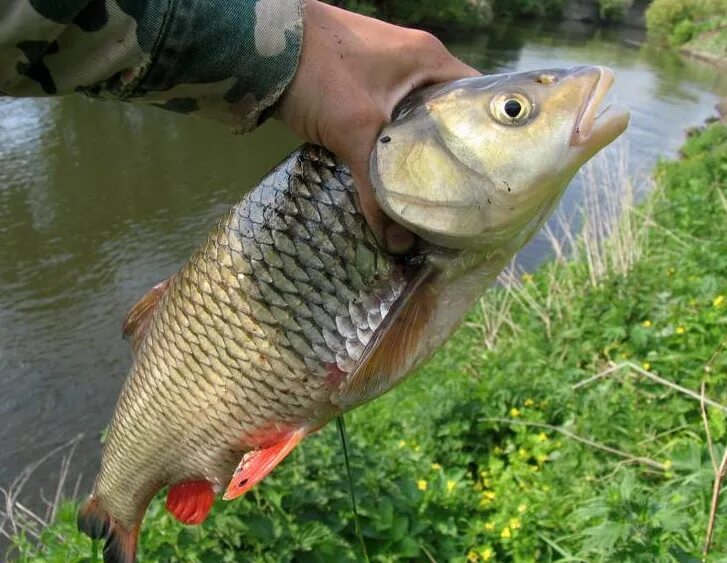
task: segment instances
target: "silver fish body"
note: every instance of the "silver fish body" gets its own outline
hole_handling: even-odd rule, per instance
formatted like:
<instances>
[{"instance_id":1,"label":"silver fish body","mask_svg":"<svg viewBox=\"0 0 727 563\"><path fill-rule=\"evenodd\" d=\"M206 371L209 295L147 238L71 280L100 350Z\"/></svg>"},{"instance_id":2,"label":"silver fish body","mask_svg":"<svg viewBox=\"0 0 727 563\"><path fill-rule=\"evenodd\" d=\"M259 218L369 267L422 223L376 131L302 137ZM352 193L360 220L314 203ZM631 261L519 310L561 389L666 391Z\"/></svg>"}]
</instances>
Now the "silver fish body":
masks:
<instances>
[{"instance_id":1,"label":"silver fish body","mask_svg":"<svg viewBox=\"0 0 727 563\"><path fill-rule=\"evenodd\" d=\"M199 249L177 274L153 289L129 313L124 326L135 347L133 366L118 401L92 496L79 513L79 528L93 537L106 539L105 561L133 561L140 524L151 497L163 486L171 485L166 505L181 522L200 523L209 511L215 494L227 487L225 498L235 498L266 476L300 440L341 413L373 399L395 386L450 335L477 297L544 222L578 167L626 128L628 114L616 109L599 118L594 113L613 79L609 70L590 67L464 80L413 95L382 133L372 157L372 179L379 203L389 216L418 234L417 245L405 256L393 256L380 246L364 219L349 169L326 149L305 144L275 169L221 220ZM532 155L532 162L523 162L522 153Z\"/></svg>"}]
</instances>

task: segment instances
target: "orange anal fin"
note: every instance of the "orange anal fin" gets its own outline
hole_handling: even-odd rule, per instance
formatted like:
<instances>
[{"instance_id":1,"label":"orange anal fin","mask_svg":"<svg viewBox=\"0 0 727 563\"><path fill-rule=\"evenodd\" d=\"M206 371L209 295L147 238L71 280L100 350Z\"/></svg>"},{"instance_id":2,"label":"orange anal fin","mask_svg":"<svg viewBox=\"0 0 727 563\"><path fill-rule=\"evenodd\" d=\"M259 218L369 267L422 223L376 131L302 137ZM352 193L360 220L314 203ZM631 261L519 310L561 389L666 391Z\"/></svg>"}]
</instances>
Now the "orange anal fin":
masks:
<instances>
[{"instance_id":1,"label":"orange anal fin","mask_svg":"<svg viewBox=\"0 0 727 563\"><path fill-rule=\"evenodd\" d=\"M214 502L214 492L211 483L202 479L201 481L192 481L179 483L170 487L167 495L166 506L167 510L179 521L185 524L190 524L194 525L201 524L206 518Z\"/></svg>"},{"instance_id":2,"label":"orange anal fin","mask_svg":"<svg viewBox=\"0 0 727 563\"><path fill-rule=\"evenodd\" d=\"M122 332L124 339L130 339L133 347L137 349L144 336L149 319L160 298L167 288L170 282L171 278L157 284L150 290L136 303L132 307L125 316L123 320Z\"/></svg>"},{"instance_id":3,"label":"orange anal fin","mask_svg":"<svg viewBox=\"0 0 727 563\"><path fill-rule=\"evenodd\" d=\"M224 500L232 500L244 494L271 472L298 444L308 432L304 429L300 429L293 432L271 446L261 449L253 450L245 454L236 469L224 495Z\"/></svg>"}]
</instances>

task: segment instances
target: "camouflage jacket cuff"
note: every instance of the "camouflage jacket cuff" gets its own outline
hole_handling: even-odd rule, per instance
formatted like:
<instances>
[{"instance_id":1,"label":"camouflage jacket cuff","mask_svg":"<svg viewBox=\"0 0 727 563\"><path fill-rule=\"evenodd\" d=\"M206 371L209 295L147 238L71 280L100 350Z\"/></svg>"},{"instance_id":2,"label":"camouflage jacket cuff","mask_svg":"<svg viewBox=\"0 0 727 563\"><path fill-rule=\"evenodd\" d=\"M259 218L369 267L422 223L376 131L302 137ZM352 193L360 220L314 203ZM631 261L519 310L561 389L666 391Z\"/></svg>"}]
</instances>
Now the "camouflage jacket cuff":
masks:
<instances>
[{"instance_id":1,"label":"camouflage jacket cuff","mask_svg":"<svg viewBox=\"0 0 727 563\"><path fill-rule=\"evenodd\" d=\"M129 94L129 99L151 102L171 110L197 114L223 121L239 131L249 131L258 125L265 110L276 102L292 79L297 68L302 42L301 0L172 0L155 51L147 68L142 68L138 79L130 78L135 83Z\"/></svg>"},{"instance_id":2,"label":"camouflage jacket cuff","mask_svg":"<svg viewBox=\"0 0 727 563\"><path fill-rule=\"evenodd\" d=\"M135 2L112 0L60 3L53 0L8 0L9 6L0 7L0 93L17 96L55 95L81 91L93 96L148 103L178 112L198 114L221 121L240 131L252 130L281 95L295 74L302 44L302 0L143 0Z\"/></svg>"}]
</instances>

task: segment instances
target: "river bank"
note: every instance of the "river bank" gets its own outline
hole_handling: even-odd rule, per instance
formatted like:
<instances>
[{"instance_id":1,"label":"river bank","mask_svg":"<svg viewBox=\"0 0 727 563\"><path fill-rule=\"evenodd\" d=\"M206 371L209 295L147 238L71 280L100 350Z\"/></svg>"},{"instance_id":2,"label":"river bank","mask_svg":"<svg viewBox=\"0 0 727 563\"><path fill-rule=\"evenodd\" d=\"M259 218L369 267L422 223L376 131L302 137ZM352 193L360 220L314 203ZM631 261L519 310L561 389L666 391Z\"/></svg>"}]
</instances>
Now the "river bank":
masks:
<instances>
[{"instance_id":1,"label":"river bank","mask_svg":"<svg viewBox=\"0 0 727 563\"><path fill-rule=\"evenodd\" d=\"M644 13L649 40L653 43L666 47L670 47L687 56L707 62L721 68L727 68L727 17L725 13L725 4L723 0L653 0Z\"/></svg>"},{"instance_id":2,"label":"river bank","mask_svg":"<svg viewBox=\"0 0 727 563\"><path fill-rule=\"evenodd\" d=\"M460 29L475 28L482 30L508 22L539 21L568 21L594 23L610 25L615 23L645 30L645 12L650 0L439 0L435 2L420 2L409 0L335 0L333 4L353 11L409 26L418 26L438 29L455 27Z\"/></svg>"},{"instance_id":3,"label":"river bank","mask_svg":"<svg viewBox=\"0 0 727 563\"><path fill-rule=\"evenodd\" d=\"M723 235L727 212L727 128L715 123L687 140L680 160L661 163L655 171L656 187L644 202L615 220L616 214L596 218L572 244L574 260L555 259L532 274L506 276L504 287L490 291L462 328L419 374L389 394L348 417L353 473L363 533L370 558L383 561L402 559L456 561L537 560L700 560L715 477L711 459L720 464L727 441L724 407L705 407L704 421L698 399L701 384L710 400L727 405L727 241ZM163 498L154 499L141 534L141 561L354 561L361 557L350 513L347 481L335 428L331 425L303 443L277 471L245 498L232 503L218 502L204 528L181 527L163 510ZM91 553L91 542L75 531L75 505L63 504L52 527L39 531L41 547L35 547L32 535L16 535L14 557L21 561L80 561ZM594 199L600 210L629 195L628 178L618 172L620 163L611 161L593 172ZM727 557L727 501L718 508L710 561ZM608 199L605 193L620 185L619 197Z\"/></svg>"},{"instance_id":4,"label":"river bank","mask_svg":"<svg viewBox=\"0 0 727 563\"><path fill-rule=\"evenodd\" d=\"M693 57L715 65L719 67L727 70L727 27L724 28L702 32L679 48L680 52L687 56Z\"/></svg>"}]
</instances>

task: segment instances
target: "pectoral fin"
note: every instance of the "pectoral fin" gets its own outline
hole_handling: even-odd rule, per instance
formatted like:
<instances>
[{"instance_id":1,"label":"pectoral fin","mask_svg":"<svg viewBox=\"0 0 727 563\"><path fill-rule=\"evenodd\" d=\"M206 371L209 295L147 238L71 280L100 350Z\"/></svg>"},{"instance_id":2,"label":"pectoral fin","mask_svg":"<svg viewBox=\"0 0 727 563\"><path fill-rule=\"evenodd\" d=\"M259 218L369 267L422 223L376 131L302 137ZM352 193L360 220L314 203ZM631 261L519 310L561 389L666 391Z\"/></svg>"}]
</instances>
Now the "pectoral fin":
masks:
<instances>
[{"instance_id":1,"label":"pectoral fin","mask_svg":"<svg viewBox=\"0 0 727 563\"><path fill-rule=\"evenodd\" d=\"M406 373L406 369L419 347L420 340L429 321L436 302L437 290L434 284L430 283L431 272L427 269L422 269L409 283L407 288L392 308L363 353L360 364L347 381L345 381L332 399L334 403L346 409L373 399L394 386Z\"/></svg>"},{"instance_id":2,"label":"pectoral fin","mask_svg":"<svg viewBox=\"0 0 727 563\"><path fill-rule=\"evenodd\" d=\"M171 278L157 284L151 289L136 303L132 307L125 316L123 320L122 331L123 337L130 340L135 351L139 346L144 337L149 320L159 300L169 285Z\"/></svg>"},{"instance_id":3,"label":"pectoral fin","mask_svg":"<svg viewBox=\"0 0 727 563\"><path fill-rule=\"evenodd\" d=\"M249 451L244 455L235 471L224 495L224 500L232 500L244 494L271 472L298 444L308 432L304 429L300 429L293 432L274 444L266 448Z\"/></svg>"}]
</instances>

